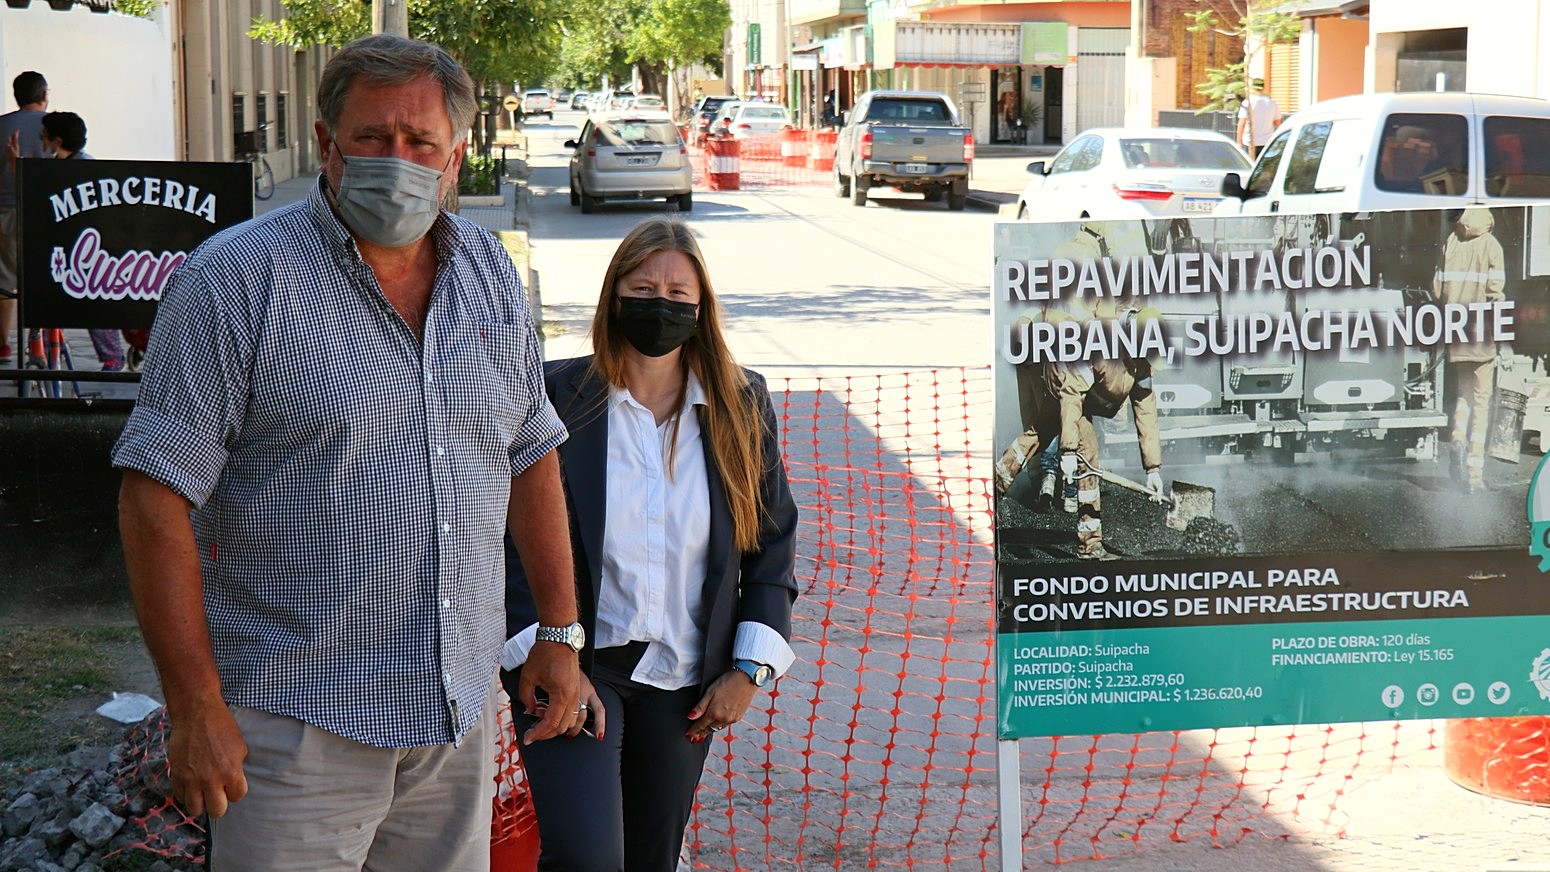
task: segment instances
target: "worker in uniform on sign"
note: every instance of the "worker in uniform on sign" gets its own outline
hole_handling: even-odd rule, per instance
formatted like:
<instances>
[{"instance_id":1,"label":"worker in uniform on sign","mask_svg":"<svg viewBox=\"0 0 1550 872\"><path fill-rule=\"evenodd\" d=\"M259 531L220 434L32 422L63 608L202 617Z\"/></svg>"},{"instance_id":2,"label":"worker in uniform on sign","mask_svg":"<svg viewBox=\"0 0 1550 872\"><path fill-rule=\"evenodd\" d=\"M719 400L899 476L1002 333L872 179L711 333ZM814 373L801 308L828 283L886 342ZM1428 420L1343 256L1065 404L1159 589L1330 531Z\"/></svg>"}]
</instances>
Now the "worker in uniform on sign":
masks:
<instances>
[{"instance_id":1,"label":"worker in uniform on sign","mask_svg":"<svg viewBox=\"0 0 1550 872\"><path fill-rule=\"evenodd\" d=\"M1504 367L1510 364L1510 349L1490 341L1447 344L1446 378L1455 396L1451 441L1451 474L1472 492L1483 490L1488 426L1498 354ZM1504 300L1505 272L1503 247L1493 234L1494 218L1488 207L1472 206L1465 208L1445 244L1441 262L1433 281L1433 296L1442 304L1466 304Z\"/></svg>"},{"instance_id":2,"label":"worker in uniform on sign","mask_svg":"<svg viewBox=\"0 0 1550 872\"><path fill-rule=\"evenodd\" d=\"M1152 489L1154 501L1163 501L1162 466L1157 404L1151 381L1154 362L1140 358L1022 364L1017 371L1019 405L1024 430L1003 453L995 469L996 491L1003 494L1022 467L1052 440L1059 439L1061 472L1065 481L1077 483L1077 526L1078 558L1095 560L1114 559L1103 545L1098 469L1101 459L1094 417L1112 418L1130 401L1148 488ZM1114 297L1084 295L1049 301L1041 314L1049 322L1075 321L1085 326L1096 319L1135 324L1138 334L1146 322L1162 317L1158 311L1119 305ZM1086 221L1074 239L1058 247L1050 257L1080 262L1108 256L1104 222Z\"/></svg>"}]
</instances>

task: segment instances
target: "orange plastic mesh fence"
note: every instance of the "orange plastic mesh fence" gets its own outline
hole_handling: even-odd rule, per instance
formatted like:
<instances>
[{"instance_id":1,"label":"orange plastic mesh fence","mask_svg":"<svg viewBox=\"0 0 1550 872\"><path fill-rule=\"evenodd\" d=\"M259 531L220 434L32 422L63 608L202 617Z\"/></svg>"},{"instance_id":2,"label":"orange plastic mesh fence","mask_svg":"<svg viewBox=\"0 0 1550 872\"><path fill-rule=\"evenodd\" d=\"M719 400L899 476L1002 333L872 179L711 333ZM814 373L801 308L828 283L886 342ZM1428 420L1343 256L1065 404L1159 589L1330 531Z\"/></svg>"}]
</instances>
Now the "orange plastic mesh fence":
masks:
<instances>
[{"instance_id":1,"label":"orange plastic mesh fence","mask_svg":"<svg viewBox=\"0 0 1550 872\"><path fill-rule=\"evenodd\" d=\"M717 172L735 171L739 178L739 187L745 189L769 188L787 186L814 186L831 184L835 134L831 131L798 130L778 137L736 141L736 163L718 165ZM694 172L694 188L702 190L710 187L707 151L703 143L690 138L690 154Z\"/></svg>"},{"instance_id":2,"label":"orange plastic mesh fence","mask_svg":"<svg viewBox=\"0 0 1550 872\"><path fill-rule=\"evenodd\" d=\"M716 738L686 838L686 850L695 869L998 869L993 651L992 505L988 483L992 376L986 368L770 381L789 476L801 510L793 643L800 660L738 724ZM1352 790L1396 765L1438 764L1442 731L1437 721L1222 729L1021 740L1022 843L1027 865L1139 854L1185 840L1230 845L1250 836L1341 835ZM492 832L496 848L535 839L537 829L509 727L497 752L501 783ZM162 799L141 819L149 832L140 847L168 856L192 857L184 837L199 830ZM1479 759L1546 757L1544 733L1476 730L1472 734ZM132 786L147 792L165 784L165 754L146 752Z\"/></svg>"}]
</instances>

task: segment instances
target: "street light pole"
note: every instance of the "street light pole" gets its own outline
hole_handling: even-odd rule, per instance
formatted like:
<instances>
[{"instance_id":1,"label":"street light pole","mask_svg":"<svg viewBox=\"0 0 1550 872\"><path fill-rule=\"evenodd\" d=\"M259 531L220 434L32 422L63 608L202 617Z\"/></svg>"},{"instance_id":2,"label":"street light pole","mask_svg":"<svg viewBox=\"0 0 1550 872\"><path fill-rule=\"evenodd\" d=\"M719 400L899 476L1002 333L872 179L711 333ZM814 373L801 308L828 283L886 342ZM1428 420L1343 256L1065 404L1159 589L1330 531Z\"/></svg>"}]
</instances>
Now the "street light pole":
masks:
<instances>
[{"instance_id":1,"label":"street light pole","mask_svg":"<svg viewBox=\"0 0 1550 872\"><path fill-rule=\"evenodd\" d=\"M407 0L372 0L372 32L405 36L409 36L408 29Z\"/></svg>"}]
</instances>

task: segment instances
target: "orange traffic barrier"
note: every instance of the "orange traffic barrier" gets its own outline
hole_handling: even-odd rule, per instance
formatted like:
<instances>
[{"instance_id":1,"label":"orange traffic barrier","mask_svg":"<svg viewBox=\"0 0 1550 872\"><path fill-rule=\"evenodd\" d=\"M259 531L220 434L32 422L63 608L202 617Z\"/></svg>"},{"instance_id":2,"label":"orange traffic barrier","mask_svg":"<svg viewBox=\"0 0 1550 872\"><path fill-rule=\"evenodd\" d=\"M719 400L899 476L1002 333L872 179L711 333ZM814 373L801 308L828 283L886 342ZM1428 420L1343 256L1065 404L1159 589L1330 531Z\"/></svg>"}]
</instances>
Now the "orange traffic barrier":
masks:
<instances>
[{"instance_id":1,"label":"orange traffic barrier","mask_svg":"<svg viewBox=\"0 0 1550 872\"><path fill-rule=\"evenodd\" d=\"M827 172L833 169L837 132L831 129L813 131L811 139L807 165L809 169L821 172Z\"/></svg>"},{"instance_id":2,"label":"orange traffic barrier","mask_svg":"<svg viewBox=\"0 0 1550 872\"><path fill-rule=\"evenodd\" d=\"M1550 717L1533 716L1505 718L1469 718L1447 720L1445 728L1444 761L1447 774L1457 784L1480 793L1498 798L1543 805L1550 804Z\"/></svg>"},{"instance_id":3,"label":"orange traffic barrier","mask_svg":"<svg viewBox=\"0 0 1550 872\"><path fill-rule=\"evenodd\" d=\"M782 166L803 168L806 160L804 145L805 134L800 130L793 128L787 128L780 133Z\"/></svg>"},{"instance_id":4,"label":"orange traffic barrier","mask_svg":"<svg viewBox=\"0 0 1550 872\"><path fill-rule=\"evenodd\" d=\"M707 138L705 145L705 164L709 191L740 190L739 143L729 136L712 136Z\"/></svg>"}]
</instances>

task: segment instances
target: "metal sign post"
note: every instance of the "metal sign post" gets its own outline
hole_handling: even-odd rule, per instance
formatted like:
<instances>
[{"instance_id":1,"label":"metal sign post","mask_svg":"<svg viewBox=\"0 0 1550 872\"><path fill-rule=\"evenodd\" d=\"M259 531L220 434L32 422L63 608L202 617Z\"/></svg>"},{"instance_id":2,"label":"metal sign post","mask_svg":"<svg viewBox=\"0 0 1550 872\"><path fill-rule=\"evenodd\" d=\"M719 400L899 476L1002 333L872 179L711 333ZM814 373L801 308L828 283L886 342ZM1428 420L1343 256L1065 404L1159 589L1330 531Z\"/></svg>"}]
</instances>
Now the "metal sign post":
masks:
<instances>
[{"instance_id":1,"label":"metal sign post","mask_svg":"<svg viewBox=\"0 0 1550 872\"><path fill-rule=\"evenodd\" d=\"M975 81L967 81L959 84L958 91L959 102L964 108L967 115L968 125L971 137L975 134L975 105L986 102L989 88L985 82ZM970 168L971 177L974 171L971 163Z\"/></svg>"}]
</instances>

